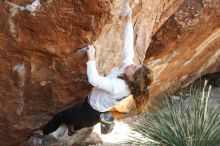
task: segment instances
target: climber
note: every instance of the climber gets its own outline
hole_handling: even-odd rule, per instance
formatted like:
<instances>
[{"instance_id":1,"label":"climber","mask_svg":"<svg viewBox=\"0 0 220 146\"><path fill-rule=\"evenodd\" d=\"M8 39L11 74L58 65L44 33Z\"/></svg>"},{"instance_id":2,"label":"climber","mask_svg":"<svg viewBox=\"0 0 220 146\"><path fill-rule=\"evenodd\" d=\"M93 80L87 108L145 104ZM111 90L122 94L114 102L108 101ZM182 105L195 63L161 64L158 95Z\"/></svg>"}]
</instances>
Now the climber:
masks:
<instances>
[{"instance_id":1,"label":"climber","mask_svg":"<svg viewBox=\"0 0 220 146\"><path fill-rule=\"evenodd\" d=\"M66 124L70 133L76 131L85 127L90 127L96 125L100 120L100 114L109 111L112 107L120 102L120 100L132 94L137 107L137 111L141 111L144 107L148 101L149 97L149 88L151 84L152 80L152 71L144 65L140 66L135 66L133 60L134 56L134 52L133 47L134 41L132 21L131 14L132 14L131 9L128 3L126 5L126 10L122 14L126 19L124 34L123 59L122 66L112 70L110 74L105 77L99 75L96 68L95 47L92 45L88 45L87 54L88 58L87 67L87 74L89 83L94 86L89 96L87 96L84 102L82 107L78 108L72 107L58 113L46 124L42 130L44 135L48 135L58 129L61 124Z\"/></svg>"}]
</instances>

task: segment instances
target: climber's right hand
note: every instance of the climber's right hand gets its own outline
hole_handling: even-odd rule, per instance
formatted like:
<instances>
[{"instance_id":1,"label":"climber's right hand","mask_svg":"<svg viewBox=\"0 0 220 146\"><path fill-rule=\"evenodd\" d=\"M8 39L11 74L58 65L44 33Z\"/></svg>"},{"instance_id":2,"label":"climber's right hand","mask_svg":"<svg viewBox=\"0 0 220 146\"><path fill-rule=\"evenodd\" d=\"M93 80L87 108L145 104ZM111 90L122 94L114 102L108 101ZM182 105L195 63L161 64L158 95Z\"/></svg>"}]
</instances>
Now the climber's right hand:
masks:
<instances>
[{"instance_id":1,"label":"climber's right hand","mask_svg":"<svg viewBox=\"0 0 220 146\"><path fill-rule=\"evenodd\" d=\"M87 54L89 62L90 61L95 61L95 47L92 45L88 45Z\"/></svg>"}]
</instances>

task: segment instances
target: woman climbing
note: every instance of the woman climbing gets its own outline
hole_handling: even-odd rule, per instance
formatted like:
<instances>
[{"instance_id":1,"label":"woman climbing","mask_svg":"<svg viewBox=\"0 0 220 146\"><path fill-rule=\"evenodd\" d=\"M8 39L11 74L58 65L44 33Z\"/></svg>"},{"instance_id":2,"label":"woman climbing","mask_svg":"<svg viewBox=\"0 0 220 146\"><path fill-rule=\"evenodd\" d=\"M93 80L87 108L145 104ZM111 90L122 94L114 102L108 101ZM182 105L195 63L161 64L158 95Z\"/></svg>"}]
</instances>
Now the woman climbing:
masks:
<instances>
[{"instance_id":1,"label":"woman climbing","mask_svg":"<svg viewBox=\"0 0 220 146\"><path fill-rule=\"evenodd\" d=\"M99 122L101 113L109 111L113 106L119 104L120 100L132 94L138 111L141 111L146 104L149 98L149 88L152 81L152 73L150 69L144 66L135 66L133 60L134 56L134 52L133 47L134 41L132 21L131 14L131 10L128 3L126 3L126 10L123 12L126 19L125 29L124 32L123 61L121 67L113 70L105 77L99 75L96 68L95 53L95 49L93 45L88 46L87 54L88 58L87 67L87 74L89 83L94 86L89 96L87 96L84 102L82 107L78 108L72 107L68 109L58 113L48 122L42 130L44 135L48 135L58 129L61 124L66 124L70 132L79 130L85 127L89 127L93 126Z\"/></svg>"}]
</instances>

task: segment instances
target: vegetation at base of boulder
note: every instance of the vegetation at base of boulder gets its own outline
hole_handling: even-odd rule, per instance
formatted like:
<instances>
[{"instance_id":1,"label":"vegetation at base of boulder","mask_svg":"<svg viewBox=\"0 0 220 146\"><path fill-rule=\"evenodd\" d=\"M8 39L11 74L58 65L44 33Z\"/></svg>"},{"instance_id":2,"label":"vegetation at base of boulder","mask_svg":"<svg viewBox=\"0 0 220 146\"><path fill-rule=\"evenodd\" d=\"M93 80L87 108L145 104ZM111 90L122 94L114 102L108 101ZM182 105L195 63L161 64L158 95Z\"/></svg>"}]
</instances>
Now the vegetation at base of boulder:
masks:
<instances>
[{"instance_id":1,"label":"vegetation at base of boulder","mask_svg":"<svg viewBox=\"0 0 220 146\"><path fill-rule=\"evenodd\" d=\"M219 105L216 109L209 104L211 87L207 87L206 82L203 88L192 88L190 92L189 97L184 101L182 97L178 100L174 100L171 95L165 95L166 100L164 102L163 108L158 108L143 114L144 118L139 124L135 124L132 129L139 133L144 137L140 138L136 137L131 137L132 140L125 142L133 145L146 145L150 146L154 145L171 146L215 146L220 145L220 114ZM149 143L142 139L150 139Z\"/></svg>"}]
</instances>

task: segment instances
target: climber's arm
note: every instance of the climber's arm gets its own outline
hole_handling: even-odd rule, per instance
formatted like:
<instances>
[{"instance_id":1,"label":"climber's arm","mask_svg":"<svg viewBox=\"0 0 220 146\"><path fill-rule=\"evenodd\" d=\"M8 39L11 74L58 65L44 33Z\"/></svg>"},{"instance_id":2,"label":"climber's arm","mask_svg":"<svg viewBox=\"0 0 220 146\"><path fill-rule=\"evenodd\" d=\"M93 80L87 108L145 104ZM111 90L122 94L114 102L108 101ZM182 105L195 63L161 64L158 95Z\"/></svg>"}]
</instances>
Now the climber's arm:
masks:
<instances>
[{"instance_id":1,"label":"climber's arm","mask_svg":"<svg viewBox=\"0 0 220 146\"><path fill-rule=\"evenodd\" d=\"M130 64L134 64L134 60L133 62L134 56L134 49L133 51L134 45L133 47L134 43L134 39L133 28L132 24L133 26L131 19L127 20L127 21L125 25L124 36L123 56L123 65L125 65L125 66Z\"/></svg>"},{"instance_id":2,"label":"climber's arm","mask_svg":"<svg viewBox=\"0 0 220 146\"><path fill-rule=\"evenodd\" d=\"M111 93L116 93L120 91L125 88L124 85L125 87L124 81L117 78L110 79L110 78L102 76L100 76L96 68L95 53L95 48L92 46L87 47L89 48L87 52L89 62L88 60L87 65L87 74L88 80L90 84L96 87L104 90Z\"/></svg>"}]
</instances>

